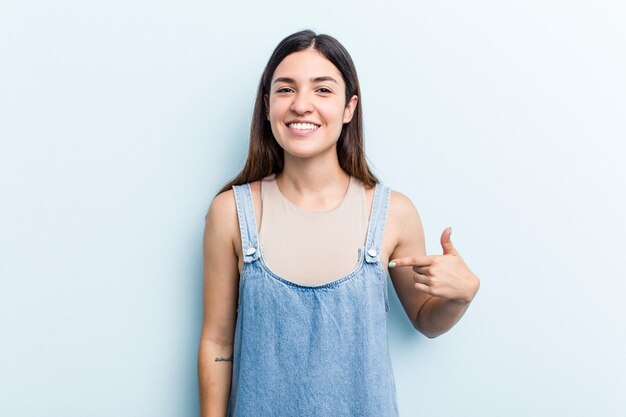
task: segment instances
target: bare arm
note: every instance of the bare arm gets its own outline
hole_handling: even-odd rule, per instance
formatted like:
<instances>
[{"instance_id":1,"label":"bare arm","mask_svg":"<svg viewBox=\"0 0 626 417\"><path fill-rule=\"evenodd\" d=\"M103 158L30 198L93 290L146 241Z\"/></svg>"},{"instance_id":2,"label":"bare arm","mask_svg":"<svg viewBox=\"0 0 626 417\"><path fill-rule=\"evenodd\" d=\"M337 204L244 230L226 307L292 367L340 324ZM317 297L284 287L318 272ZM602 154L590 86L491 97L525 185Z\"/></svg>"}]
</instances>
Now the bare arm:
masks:
<instances>
[{"instance_id":1,"label":"bare arm","mask_svg":"<svg viewBox=\"0 0 626 417\"><path fill-rule=\"evenodd\" d=\"M198 365L200 408L202 417L226 416L232 374L232 367L234 332L238 299L238 285L239 281L238 258L232 240L238 238L239 231L233 192L230 190L219 195L213 200L206 217L203 244L203 321L198 354Z\"/></svg>"},{"instance_id":2,"label":"bare arm","mask_svg":"<svg viewBox=\"0 0 626 417\"><path fill-rule=\"evenodd\" d=\"M450 330L461 318L469 306L470 302L457 302L433 296L425 304L416 318L416 322L415 327L428 337L433 338L438 336Z\"/></svg>"},{"instance_id":3,"label":"bare arm","mask_svg":"<svg viewBox=\"0 0 626 417\"><path fill-rule=\"evenodd\" d=\"M400 193L395 193L394 221L400 224L398 243L390 257L395 266L389 271L402 304L414 327L429 338L434 338L450 330L464 314L479 288L479 278L471 272L450 241L451 230L446 229L440 237L444 255L426 256L423 227L417 211L409 199Z\"/></svg>"},{"instance_id":4,"label":"bare arm","mask_svg":"<svg viewBox=\"0 0 626 417\"><path fill-rule=\"evenodd\" d=\"M389 260L414 255L425 255L425 243L423 227L418 213L410 199L403 194L393 190L390 197L389 214L389 229L394 230L398 237L396 245L390 255ZM413 271L409 268L390 268L389 272L395 289L399 299L409 319L416 330L422 331L417 323L418 314L424 305L433 297L414 288Z\"/></svg>"}]
</instances>

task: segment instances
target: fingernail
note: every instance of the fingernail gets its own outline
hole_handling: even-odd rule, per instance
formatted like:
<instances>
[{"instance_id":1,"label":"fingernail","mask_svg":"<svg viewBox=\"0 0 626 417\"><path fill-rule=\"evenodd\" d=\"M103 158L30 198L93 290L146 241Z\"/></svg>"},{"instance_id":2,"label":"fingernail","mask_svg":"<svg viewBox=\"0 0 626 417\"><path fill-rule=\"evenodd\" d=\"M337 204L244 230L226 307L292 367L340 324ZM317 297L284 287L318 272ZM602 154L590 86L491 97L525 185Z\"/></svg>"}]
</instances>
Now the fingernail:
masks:
<instances>
[{"instance_id":1,"label":"fingernail","mask_svg":"<svg viewBox=\"0 0 626 417\"><path fill-rule=\"evenodd\" d=\"M389 263L389 267L392 268L396 266L396 263L392 261L392 262Z\"/></svg>"}]
</instances>

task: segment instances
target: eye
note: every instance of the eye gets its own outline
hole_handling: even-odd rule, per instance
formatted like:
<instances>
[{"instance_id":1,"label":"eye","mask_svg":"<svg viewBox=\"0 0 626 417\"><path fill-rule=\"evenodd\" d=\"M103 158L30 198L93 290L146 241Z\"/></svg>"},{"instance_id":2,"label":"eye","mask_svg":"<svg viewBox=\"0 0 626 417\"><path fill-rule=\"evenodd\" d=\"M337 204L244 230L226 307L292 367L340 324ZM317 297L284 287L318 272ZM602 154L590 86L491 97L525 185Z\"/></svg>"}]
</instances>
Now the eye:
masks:
<instances>
[{"instance_id":1,"label":"eye","mask_svg":"<svg viewBox=\"0 0 626 417\"><path fill-rule=\"evenodd\" d=\"M332 90L329 89L325 87L321 87L316 91L318 91L322 93L332 93Z\"/></svg>"},{"instance_id":2,"label":"eye","mask_svg":"<svg viewBox=\"0 0 626 417\"><path fill-rule=\"evenodd\" d=\"M288 92L293 91L291 88L287 87L283 87L276 90L276 93L284 93Z\"/></svg>"}]
</instances>

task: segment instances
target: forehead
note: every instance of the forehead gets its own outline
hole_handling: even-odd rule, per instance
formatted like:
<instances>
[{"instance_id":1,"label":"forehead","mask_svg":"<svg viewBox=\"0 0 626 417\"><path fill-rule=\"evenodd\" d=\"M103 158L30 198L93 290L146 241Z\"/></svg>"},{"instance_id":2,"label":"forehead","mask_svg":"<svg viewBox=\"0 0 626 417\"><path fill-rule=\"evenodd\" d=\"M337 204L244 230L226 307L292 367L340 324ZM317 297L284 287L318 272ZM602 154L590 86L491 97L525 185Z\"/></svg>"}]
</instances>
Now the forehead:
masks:
<instances>
[{"instance_id":1,"label":"forehead","mask_svg":"<svg viewBox=\"0 0 626 417\"><path fill-rule=\"evenodd\" d=\"M312 78L327 76L331 76L340 83L343 83L343 79L339 70L326 58L319 52L310 48L305 50L296 52L288 55L282 60L275 70L271 81L277 78L282 77L292 78L297 82L303 82Z\"/></svg>"}]
</instances>

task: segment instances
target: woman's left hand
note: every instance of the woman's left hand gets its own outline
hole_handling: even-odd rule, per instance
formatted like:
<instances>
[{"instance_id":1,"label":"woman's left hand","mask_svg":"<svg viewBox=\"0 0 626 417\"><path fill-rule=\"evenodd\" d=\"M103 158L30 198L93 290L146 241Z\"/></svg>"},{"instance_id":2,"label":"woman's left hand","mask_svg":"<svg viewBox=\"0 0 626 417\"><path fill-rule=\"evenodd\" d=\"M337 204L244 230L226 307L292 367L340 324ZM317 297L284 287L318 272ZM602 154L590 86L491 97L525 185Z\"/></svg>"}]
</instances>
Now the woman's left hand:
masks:
<instances>
[{"instance_id":1,"label":"woman's left hand","mask_svg":"<svg viewBox=\"0 0 626 417\"><path fill-rule=\"evenodd\" d=\"M412 256L394 259L390 263L389 267L397 267L412 266L414 273L415 288L431 295L464 304L468 304L472 301L480 286L480 280L467 266L450 240L451 227L445 229L441 236L441 243L443 250L443 255L420 256Z\"/></svg>"}]
</instances>

